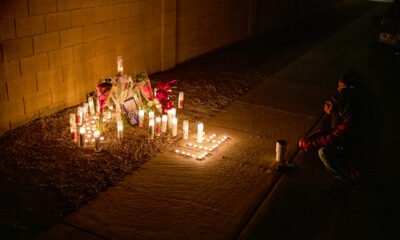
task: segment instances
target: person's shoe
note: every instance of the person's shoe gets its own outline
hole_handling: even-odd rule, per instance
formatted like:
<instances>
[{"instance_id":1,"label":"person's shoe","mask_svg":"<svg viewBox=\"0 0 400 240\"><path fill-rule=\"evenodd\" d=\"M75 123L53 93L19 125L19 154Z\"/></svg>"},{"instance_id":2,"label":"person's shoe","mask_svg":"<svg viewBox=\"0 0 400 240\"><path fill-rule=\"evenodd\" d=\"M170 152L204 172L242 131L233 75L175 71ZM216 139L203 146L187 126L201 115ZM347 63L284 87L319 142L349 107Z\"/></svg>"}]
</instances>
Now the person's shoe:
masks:
<instances>
[{"instance_id":1,"label":"person's shoe","mask_svg":"<svg viewBox=\"0 0 400 240\"><path fill-rule=\"evenodd\" d=\"M284 174L288 174L292 173L296 171L298 167L296 164L290 163L281 163L276 166L276 170L281 173Z\"/></svg>"}]
</instances>

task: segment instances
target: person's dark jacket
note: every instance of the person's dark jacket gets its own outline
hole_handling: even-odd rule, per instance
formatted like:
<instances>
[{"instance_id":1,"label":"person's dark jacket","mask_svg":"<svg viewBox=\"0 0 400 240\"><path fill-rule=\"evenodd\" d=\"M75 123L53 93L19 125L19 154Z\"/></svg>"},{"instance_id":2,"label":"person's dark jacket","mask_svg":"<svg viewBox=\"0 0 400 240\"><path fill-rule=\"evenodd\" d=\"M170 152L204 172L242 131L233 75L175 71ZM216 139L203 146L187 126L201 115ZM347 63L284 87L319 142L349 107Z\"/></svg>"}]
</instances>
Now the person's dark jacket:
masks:
<instances>
[{"instance_id":1,"label":"person's dark jacket","mask_svg":"<svg viewBox=\"0 0 400 240\"><path fill-rule=\"evenodd\" d=\"M332 128L326 131L322 131L315 133L310 136L306 137L300 141L299 146L305 150L317 149L322 147L333 146L340 146L346 149L353 149L357 147L358 124L358 120L355 94L355 90L352 88L345 88L337 95L337 99L333 97L333 108L331 114L333 124Z\"/></svg>"}]
</instances>

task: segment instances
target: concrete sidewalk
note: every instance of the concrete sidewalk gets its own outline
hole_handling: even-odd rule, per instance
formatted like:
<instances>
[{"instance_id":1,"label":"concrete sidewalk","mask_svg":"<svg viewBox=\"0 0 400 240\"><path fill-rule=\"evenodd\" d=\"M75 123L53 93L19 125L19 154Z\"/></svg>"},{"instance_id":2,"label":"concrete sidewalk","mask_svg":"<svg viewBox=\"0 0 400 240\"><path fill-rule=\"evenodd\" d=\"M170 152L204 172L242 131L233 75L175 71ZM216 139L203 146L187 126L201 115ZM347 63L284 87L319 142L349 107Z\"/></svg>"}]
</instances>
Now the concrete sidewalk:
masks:
<instances>
[{"instance_id":1,"label":"concrete sidewalk","mask_svg":"<svg viewBox=\"0 0 400 240\"><path fill-rule=\"evenodd\" d=\"M277 238L290 239L326 239L333 235L337 221L346 205L346 199L332 199L323 189L331 180L318 161L303 161L304 155L298 152L297 145L298 139L307 134L318 120L321 113L321 105L327 97L333 93L339 76L346 70L353 69L359 70L369 84L376 89L380 88L376 73L369 65L371 46L375 39L374 18L386 9L380 5L365 14L294 62L271 77L264 80L262 84L228 106L224 112L205 123L205 131L210 134L226 135L231 138L203 161L185 157L175 153L175 149L190 151L185 145L186 141L181 140L147 163L139 170L126 178L117 186L109 189L92 202L66 218L64 222L39 235L38 239L240 239L273 239ZM282 138L288 142L287 158L295 160L302 168L292 176L284 176L274 171L275 157L275 141ZM193 128L190 137L193 141L195 137Z\"/></svg>"}]
</instances>

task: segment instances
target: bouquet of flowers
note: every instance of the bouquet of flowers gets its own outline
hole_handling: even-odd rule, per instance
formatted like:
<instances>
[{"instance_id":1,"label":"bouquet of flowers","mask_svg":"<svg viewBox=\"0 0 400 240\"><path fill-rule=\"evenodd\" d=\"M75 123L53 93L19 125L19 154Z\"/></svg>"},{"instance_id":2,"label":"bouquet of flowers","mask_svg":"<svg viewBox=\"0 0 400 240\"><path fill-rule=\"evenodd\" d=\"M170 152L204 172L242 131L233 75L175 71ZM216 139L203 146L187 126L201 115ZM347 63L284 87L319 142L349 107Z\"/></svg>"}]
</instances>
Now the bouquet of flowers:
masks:
<instances>
[{"instance_id":1,"label":"bouquet of flowers","mask_svg":"<svg viewBox=\"0 0 400 240\"><path fill-rule=\"evenodd\" d=\"M140 90L141 92L141 93L145 99L151 99L155 96L153 96L153 91L151 85L150 80L148 76L147 72L140 72L136 74L136 84Z\"/></svg>"},{"instance_id":2,"label":"bouquet of flowers","mask_svg":"<svg viewBox=\"0 0 400 240\"><path fill-rule=\"evenodd\" d=\"M111 78L107 78L105 79L100 81L96 89L96 92L99 104L100 112L100 116L101 114L102 116L104 107L109 104L109 96L112 92L112 86L113 88L112 80Z\"/></svg>"},{"instance_id":3,"label":"bouquet of flowers","mask_svg":"<svg viewBox=\"0 0 400 240\"><path fill-rule=\"evenodd\" d=\"M174 102L171 98L172 90L172 86L170 86L178 81L176 80L169 80L171 81L160 82L157 84L157 88L156 97L160 103L162 107L162 112L164 113L168 110L174 107Z\"/></svg>"}]
</instances>

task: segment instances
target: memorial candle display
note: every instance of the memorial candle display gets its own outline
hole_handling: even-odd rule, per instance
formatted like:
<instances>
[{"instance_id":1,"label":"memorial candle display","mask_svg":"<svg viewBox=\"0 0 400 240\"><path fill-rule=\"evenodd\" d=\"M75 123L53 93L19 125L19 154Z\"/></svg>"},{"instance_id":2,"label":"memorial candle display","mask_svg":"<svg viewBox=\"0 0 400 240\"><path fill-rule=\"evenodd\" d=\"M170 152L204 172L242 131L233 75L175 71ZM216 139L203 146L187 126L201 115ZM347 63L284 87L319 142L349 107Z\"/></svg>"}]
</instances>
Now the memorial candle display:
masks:
<instances>
[{"instance_id":1,"label":"memorial candle display","mask_svg":"<svg viewBox=\"0 0 400 240\"><path fill-rule=\"evenodd\" d=\"M183 139L187 140L188 139L189 131L189 122L188 120L184 120L183 123Z\"/></svg>"},{"instance_id":2,"label":"memorial candle display","mask_svg":"<svg viewBox=\"0 0 400 240\"><path fill-rule=\"evenodd\" d=\"M95 140L94 148L95 152L99 152L101 151L100 142L100 132L96 130L94 133L94 142Z\"/></svg>"},{"instance_id":3,"label":"memorial candle display","mask_svg":"<svg viewBox=\"0 0 400 240\"><path fill-rule=\"evenodd\" d=\"M165 133L167 129L167 121L168 119L167 115L163 114L165 115L162 115L162 119L161 130L162 133Z\"/></svg>"},{"instance_id":4,"label":"memorial candle display","mask_svg":"<svg viewBox=\"0 0 400 240\"><path fill-rule=\"evenodd\" d=\"M172 127L171 125L172 131L172 136L175 137L177 136L177 128L178 120L175 116L172 120L172 125L171 123Z\"/></svg>"},{"instance_id":5,"label":"memorial candle display","mask_svg":"<svg viewBox=\"0 0 400 240\"><path fill-rule=\"evenodd\" d=\"M184 92L179 92L178 99L178 108L181 108L179 109L183 108L184 100Z\"/></svg>"},{"instance_id":6,"label":"memorial candle display","mask_svg":"<svg viewBox=\"0 0 400 240\"><path fill-rule=\"evenodd\" d=\"M149 121L148 134L150 139L154 139L155 132L154 129L155 131L154 126L154 119L152 119Z\"/></svg>"},{"instance_id":7,"label":"memorial candle display","mask_svg":"<svg viewBox=\"0 0 400 240\"><path fill-rule=\"evenodd\" d=\"M86 131L85 127L81 127L79 131L79 146L81 147L85 147L86 143L85 134L86 136Z\"/></svg>"},{"instance_id":8,"label":"memorial candle display","mask_svg":"<svg viewBox=\"0 0 400 240\"><path fill-rule=\"evenodd\" d=\"M123 64L123 60L122 56L118 56L117 59L117 70L118 74L123 74L124 70Z\"/></svg>"},{"instance_id":9,"label":"memorial candle display","mask_svg":"<svg viewBox=\"0 0 400 240\"><path fill-rule=\"evenodd\" d=\"M90 115L91 115L95 114L95 110L94 105L93 97L88 97L88 101L89 111Z\"/></svg>"},{"instance_id":10,"label":"memorial candle display","mask_svg":"<svg viewBox=\"0 0 400 240\"><path fill-rule=\"evenodd\" d=\"M198 143L202 143L203 141L203 135L204 127L203 123L198 123L197 130L197 141Z\"/></svg>"},{"instance_id":11,"label":"memorial candle display","mask_svg":"<svg viewBox=\"0 0 400 240\"><path fill-rule=\"evenodd\" d=\"M161 134L161 118L157 116L155 119L155 134L156 136L160 136Z\"/></svg>"},{"instance_id":12,"label":"memorial candle display","mask_svg":"<svg viewBox=\"0 0 400 240\"><path fill-rule=\"evenodd\" d=\"M144 119L144 110L140 109L139 112L139 127L142 128L143 127Z\"/></svg>"}]
</instances>

